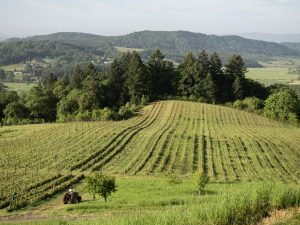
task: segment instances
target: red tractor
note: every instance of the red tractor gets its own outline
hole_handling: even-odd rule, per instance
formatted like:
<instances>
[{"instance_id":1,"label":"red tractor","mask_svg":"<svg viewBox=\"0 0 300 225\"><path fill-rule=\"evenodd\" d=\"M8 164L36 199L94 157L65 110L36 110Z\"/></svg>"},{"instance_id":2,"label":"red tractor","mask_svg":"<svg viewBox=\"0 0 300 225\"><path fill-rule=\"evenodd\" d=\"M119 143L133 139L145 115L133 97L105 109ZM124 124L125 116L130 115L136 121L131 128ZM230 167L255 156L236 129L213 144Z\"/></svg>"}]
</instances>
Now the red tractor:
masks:
<instances>
[{"instance_id":1,"label":"red tractor","mask_svg":"<svg viewBox=\"0 0 300 225\"><path fill-rule=\"evenodd\" d=\"M69 191L64 193L63 199L63 203L65 204L72 203L70 204L79 203L82 201L82 197L80 196L78 192L74 192L70 189Z\"/></svg>"}]
</instances>

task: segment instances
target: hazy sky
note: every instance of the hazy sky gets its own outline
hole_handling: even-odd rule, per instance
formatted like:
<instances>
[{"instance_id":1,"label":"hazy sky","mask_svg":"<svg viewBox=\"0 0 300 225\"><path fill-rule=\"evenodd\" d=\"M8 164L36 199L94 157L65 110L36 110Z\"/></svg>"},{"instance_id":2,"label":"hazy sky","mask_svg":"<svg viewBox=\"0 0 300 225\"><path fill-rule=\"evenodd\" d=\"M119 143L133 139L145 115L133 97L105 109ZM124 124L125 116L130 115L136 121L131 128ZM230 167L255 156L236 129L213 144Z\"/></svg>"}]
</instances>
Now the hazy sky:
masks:
<instances>
[{"instance_id":1,"label":"hazy sky","mask_svg":"<svg viewBox=\"0 0 300 225\"><path fill-rule=\"evenodd\" d=\"M17 36L25 36L39 34L44 34L62 31L68 31L85 32L106 35L114 35L125 34L136 31L147 30L184 30L212 34L227 34L251 32L278 33L300 33L300 0L182 0L178 1L172 0L0 0L0 34L5 34Z\"/></svg>"}]
</instances>

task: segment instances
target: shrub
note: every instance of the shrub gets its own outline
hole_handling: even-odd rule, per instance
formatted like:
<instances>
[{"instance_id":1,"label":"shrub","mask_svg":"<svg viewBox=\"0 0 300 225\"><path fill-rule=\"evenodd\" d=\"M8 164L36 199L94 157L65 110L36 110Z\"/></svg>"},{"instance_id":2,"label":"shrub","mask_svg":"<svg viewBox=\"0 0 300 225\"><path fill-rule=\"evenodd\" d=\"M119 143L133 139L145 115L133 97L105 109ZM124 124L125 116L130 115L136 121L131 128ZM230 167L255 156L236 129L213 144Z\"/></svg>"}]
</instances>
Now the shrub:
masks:
<instances>
[{"instance_id":1,"label":"shrub","mask_svg":"<svg viewBox=\"0 0 300 225\"><path fill-rule=\"evenodd\" d=\"M106 107L102 109L95 109L89 114L92 119L96 121L108 121L114 119L115 117L116 116L114 111L107 107Z\"/></svg>"},{"instance_id":2,"label":"shrub","mask_svg":"<svg viewBox=\"0 0 300 225\"><path fill-rule=\"evenodd\" d=\"M270 118L272 119L276 119L282 121L287 121L291 120L292 121L296 120L296 117L290 114L291 113L297 114L299 112L300 106L300 102L297 96L294 92L290 91L280 91L269 96L265 102L265 106L264 111L265 116Z\"/></svg>"},{"instance_id":3,"label":"shrub","mask_svg":"<svg viewBox=\"0 0 300 225\"><path fill-rule=\"evenodd\" d=\"M92 113L88 111L83 111L85 112L81 112L77 113L76 118L78 121L91 121L92 117Z\"/></svg>"},{"instance_id":4,"label":"shrub","mask_svg":"<svg viewBox=\"0 0 300 225\"><path fill-rule=\"evenodd\" d=\"M141 99L141 101L140 105L143 106L147 105L149 102L149 97L144 95L143 95Z\"/></svg>"},{"instance_id":5,"label":"shrub","mask_svg":"<svg viewBox=\"0 0 300 225\"><path fill-rule=\"evenodd\" d=\"M246 106L243 102L242 100L237 100L233 103L233 107L239 109L245 109L246 107Z\"/></svg>"},{"instance_id":6,"label":"shrub","mask_svg":"<svg viewBox=\"0 0 300 225\"><path fill-rule=\"evenodd\" d=\"M182 179L177 175L179 174L174 173L173 174L169 174L168 177L168 183L171 184L178 184L182 183Z\"/></svg>"},{"instance_id":7,"label":"shrub","mask_svg":"<svg viewBox=\"0 0 300 225\"><path fill-rule=\"evenodd\" d=\"M264 105L263 99L262 101L261 99L254 97L248 97L246 98L242 101L244 105L245 106L247 111L254 112L256 112L262 109L263 109Z\"/></svg>"},{"instance_id":8,"label":"shrub","mask_svg":"<svg viewBox=\"0 0 300 225\"><path fill-rule=\"evenodd\" d=\"M202 173L197 173L196 176L196 181L198 188L199 193L202 194L204 193L204 190L206 186L209 182L210 181L210 177Z\"/></svg>"}]
</instances>

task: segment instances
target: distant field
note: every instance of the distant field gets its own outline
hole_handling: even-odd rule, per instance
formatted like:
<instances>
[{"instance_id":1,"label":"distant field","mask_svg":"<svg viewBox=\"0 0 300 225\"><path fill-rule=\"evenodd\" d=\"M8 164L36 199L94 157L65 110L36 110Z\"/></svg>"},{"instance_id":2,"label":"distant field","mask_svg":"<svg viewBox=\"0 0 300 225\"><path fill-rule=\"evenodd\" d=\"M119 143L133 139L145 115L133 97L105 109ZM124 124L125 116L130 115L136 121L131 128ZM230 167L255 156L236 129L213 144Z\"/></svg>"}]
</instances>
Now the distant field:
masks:
<instances>
[{"instance_id":1,"label":"distant field","mask_svg":"<svg viewBox=\"0 0 300 225\"><path fill-rule=\"evenodd\" d=\"M1 66L1 68L8 72L11 71L11 72L16 71L21 71L25 69L25 65L22 63L18 63L20 64L14 64L3 66Z\"/></svg>"},{"instance_id":2,"label":"distant field","mask_svg":"<svg viewBox=\"0 0 300 225\"><path fill-rule=\"evenodd\" d=\"M285 67L268 67L264 68L248 68L248 72L249 71L246 75L247 77L255 80L264 84L268 86L275 83L281 83L286 84L293 83L300 76L297 74L289 73L289 69Z\"/></svg>"},{"instance_id":3,"label":"distant field","mask_svg":"<svg viewBox=\"0 0 300 225\"><path fill-rule=\"evenodd\" d=\"M118 51L122 53L125 52L125 53L128 52L134 52L132 51L141 52L145 50L145 49L134 48L130 48L122 47L115 46L115 47Z\"/></svg>"},{"instance_id":4,"label":"distant field","mask_svg":"<svg viewBox=\"0 0 300 225\"><path fill-rule=\"evenodd\" d=\"M28 91L33 87L37 85L36 83L4 83L5 87L6 86L8 87L5 89L12 91L21 92L25 91L26 92Z\"/></svg>"}]
</instances>

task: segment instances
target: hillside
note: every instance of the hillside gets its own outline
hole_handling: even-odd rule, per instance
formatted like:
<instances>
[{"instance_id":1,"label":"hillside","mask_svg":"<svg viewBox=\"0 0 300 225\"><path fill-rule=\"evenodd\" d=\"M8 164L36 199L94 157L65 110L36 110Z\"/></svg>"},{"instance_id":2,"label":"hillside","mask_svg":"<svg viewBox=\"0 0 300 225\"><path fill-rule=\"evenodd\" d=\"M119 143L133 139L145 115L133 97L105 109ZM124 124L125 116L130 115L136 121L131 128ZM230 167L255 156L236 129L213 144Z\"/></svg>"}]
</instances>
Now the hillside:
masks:
<instances>
[{"instance_id":1,"label":"hillside","mask_svg":"<svg viewBox=\"0 0 300 225\"><path fill-rule=\"evenodd\" d=\"M239 35L239 36L250 39L267 41L272 42L282 43L283 42L300 42L300 34L287 34L281 33L283 34L265 33L242 33L237 35Z\"/></svg>"},{"instance_id":2,"label":"hillside","mask_svg":"<svg viewBox=\"0 0 300 225\"><path fill-rule=\"evenodd\" d=\"M281 44L291 49L293 49L299 51L300 51L300 42L285 42Z\"/></svg>"},{"instance_id":3,"label":"hillside","mask_svg":"<svg viewBox=\"0 0 300 225\"><path fill-rule=\"evenodd\" d=\"M0 165L1 171L0 191L1 195L0 206L6 207L9 197L15 189L19 195L19 200L36 202L66 189L70 184L75 183L82 179L82 174L100 170L108 173L122 175L146 175L167 173L189 174L199 170L212 177L212 181L243 181L256 180L294 182L299 180L298 162L300 158L299 151L299 142L300 129L245 112L226 107L197 103L177 101L164 101L155 103L145 107L138 116L128 120L117 122L88 122L57 124L46 124L2 127L0 133Z\"/></svg>"},{"instance_id":4,"label":"hillside","mask_svg":"<svg viewBox=\"0 0 300 225\"><path fill-rule=\"evenodd\" d=\"M4 65L18 63L33 59L40 58L40 59L47 58L55 58L61 61L65 61L69 63L73 63L85 61L90 61L96 57L96 54L102 54L104 53L95 50L93 51L88 51L82 47L78 45L73 45L68 43L53 41L33 41L15 40L17 41L9 42L4 44L0 44L0 65Z\"/></svg>"},{"instance_id":5,"label":"hillside","mask_svg":"<svg viewBox=\"0 0 300 225\"><path fill-rule=\"evenodd\" d=\"M224 59L230 54L236 53L241 55L249 61L249 65L254 64L259 59L278 57L300 57L300 52L277 43L276 43L246 39L238 36L224 36L208 35L199 33L195 33L183 31L174 31L170 32L164 31L142 31L120 36L103 36L81 33L57 33L46 35L35 36L21 39L17 38L7 40L0 44L0 49L7 48L14 43L23 42L34 45L40 42L56 42L63 43L82 48L93 53L98 52L101 56L114 57L119 54L116 47L121 47L143 49L142 55L146 58L149 57L151 51L158 48L164 52L168 58L178 61L182 59L185 54L190 51L197 53L201 50L205 49L209 52L217 51L222 55ZM7 62L8 60L5 54L1 54L0 62Z\"/></svg>"}]
</instances>

